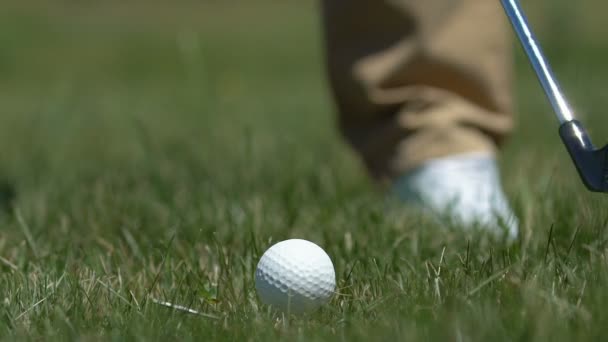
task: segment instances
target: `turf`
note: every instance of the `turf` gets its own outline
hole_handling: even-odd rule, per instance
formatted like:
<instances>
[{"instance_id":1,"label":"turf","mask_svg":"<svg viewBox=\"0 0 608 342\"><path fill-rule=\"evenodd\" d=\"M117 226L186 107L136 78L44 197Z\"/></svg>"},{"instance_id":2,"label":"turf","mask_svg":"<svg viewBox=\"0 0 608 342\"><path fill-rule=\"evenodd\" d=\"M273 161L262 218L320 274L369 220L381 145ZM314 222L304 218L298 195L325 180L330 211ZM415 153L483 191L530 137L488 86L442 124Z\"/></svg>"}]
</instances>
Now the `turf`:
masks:
<instances>
[{"instance_id":1,"label":"turf","mask_svg":"<svg viewBox=\"0 0 608 342\"><path fill-rule=\"evenodd\" d=\"M311 2L256 1L256 5L243 1L166 4L144 2L47 2L5 4L0 19L0 173L18 192L11 209L0 214L0 335L1 339L60 340L351 340L452 340L456 341L519 340L600 340L604 338L608 301L608 217L606 197L585 191L557 136L557 126L522 54L516 53L517 129L501 155L504 183L522 224L521 240L508 247L483 238L451 231L387 200L370 182L355 155L335 133L332 106L324 76L318 13ZM530 8L532 20L547 44L546 49L573 102L599 145L608 134L605 106L608 46L604 37L601 5L588 0L579 3L543 1ZM330 304L308 317L285 317L258 303L253 285L253 270L262 252L274 242L293 237L310 239L325 247L336 265L338 289ZM163 301L186 307L198 313L167 307ZM0 197L11 199L10 187Z\"/></svg>"}]
</instances>

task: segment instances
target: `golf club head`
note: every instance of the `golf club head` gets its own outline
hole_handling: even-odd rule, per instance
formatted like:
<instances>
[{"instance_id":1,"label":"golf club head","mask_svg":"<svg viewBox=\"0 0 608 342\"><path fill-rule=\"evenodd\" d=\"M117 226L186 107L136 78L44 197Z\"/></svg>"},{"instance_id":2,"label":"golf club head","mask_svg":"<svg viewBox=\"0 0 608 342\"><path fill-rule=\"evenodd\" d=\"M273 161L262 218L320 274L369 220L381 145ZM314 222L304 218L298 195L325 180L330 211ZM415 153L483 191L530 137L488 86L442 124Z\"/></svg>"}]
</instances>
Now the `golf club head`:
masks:
<instances>
[{"instance_id":1,"label":"golf club head","mask_svg":"<svg viewBox=\"0 0 608 342\"><path fill-rule=\"evenodd\" d=\"M518 0L501 0L505 12L535 72L560 124L559 133L573 161L584 184L589 190L597 192L608 192L608 145L600 149L595 148L581 123L576 120L566 98L562 92L549 64L542 51L522 9Z\"/></svg>"},{"instance_id":2,"label":"golf club head","mask_svg":"<svg viewBox=\"0 0 608 342\"><path fill-rule=\"evenodd\" d=\"M573 120L562 124L559 129L559 133L572 159L583 182L590 191L599 192L608 192L608 145L600 149L595 148L581 123L577 120Z\"/></svg>"}]
</instances>

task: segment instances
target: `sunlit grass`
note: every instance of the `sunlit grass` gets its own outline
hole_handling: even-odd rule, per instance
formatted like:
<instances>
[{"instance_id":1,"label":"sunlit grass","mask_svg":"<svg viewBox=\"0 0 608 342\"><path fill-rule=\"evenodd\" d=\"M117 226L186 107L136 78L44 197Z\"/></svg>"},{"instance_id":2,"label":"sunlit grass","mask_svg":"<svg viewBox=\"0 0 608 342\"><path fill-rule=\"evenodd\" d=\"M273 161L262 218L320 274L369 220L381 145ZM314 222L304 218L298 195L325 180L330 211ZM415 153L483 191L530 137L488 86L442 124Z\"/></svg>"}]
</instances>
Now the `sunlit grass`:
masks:
<instances>
[{"instance_id":1,"label":"sunlit grass","mask_svg":"<svg viewBox=\"0 0 608 342\"><path fill-rule=\"evenodd\" d=\"M324 77L318 19L314 4L288 4L175 6L72 6L28 8L20 4L0 15L0 72L0 175L14 185L18 193L13 209L0 214L0 336L9 339L264 340L421 340L602 340L607 317L606 234L606 199L583 188L557 136L557 124L520 53L517 59L518 126L501 157L505 187L522 223L521 239L510 247L441 226L389 200L371 184L356 157L334 131L333 111ZM274 242L293 237L311 239L325 248L336 266L338 289L330 304L307 317L284 317L257 302L252 276L259 257ZM574 39L562 42L576 48L570 56L554 44L545 48L599 145L606 136L603 89L608 70L603 64L601 41L588 46Z\"/></svg>"}]
</instances>

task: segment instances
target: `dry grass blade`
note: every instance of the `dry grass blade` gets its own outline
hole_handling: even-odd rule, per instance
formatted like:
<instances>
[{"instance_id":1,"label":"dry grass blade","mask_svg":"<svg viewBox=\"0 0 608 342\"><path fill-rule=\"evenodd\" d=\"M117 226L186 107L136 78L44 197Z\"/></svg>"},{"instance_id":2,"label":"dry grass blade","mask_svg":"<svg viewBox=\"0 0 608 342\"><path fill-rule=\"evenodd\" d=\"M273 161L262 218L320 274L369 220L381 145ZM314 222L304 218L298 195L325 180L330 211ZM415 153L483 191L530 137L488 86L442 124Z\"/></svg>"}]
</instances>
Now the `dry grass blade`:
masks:
<instances>
[{"instance_id":1,"label":"dry grass blade","mask_svg":"<svg viewBox=\"0 0 608 342\"><path fill-rule=\"evenodd\" d=\"M23 317L38 306L47 300L53 294L49 294L49 295L38 301L31 306L26 310L20 314L15 318L15 321L18 320Z\"/></svg>"},{"instance_id":2,"label":"dry grass blade","mask_svg":"<svg viewBox=\"0 0 608 342\"><path fill-rule=\"evenodd\" d=\"M200 316L211 319L219 320L221 317L214 315L200 312L190 308L183 306L164 301L161 301L157 299L150 297L150 300L155 304L165 307L173 309L177 311Z\"/></svg>"}]
</instances>

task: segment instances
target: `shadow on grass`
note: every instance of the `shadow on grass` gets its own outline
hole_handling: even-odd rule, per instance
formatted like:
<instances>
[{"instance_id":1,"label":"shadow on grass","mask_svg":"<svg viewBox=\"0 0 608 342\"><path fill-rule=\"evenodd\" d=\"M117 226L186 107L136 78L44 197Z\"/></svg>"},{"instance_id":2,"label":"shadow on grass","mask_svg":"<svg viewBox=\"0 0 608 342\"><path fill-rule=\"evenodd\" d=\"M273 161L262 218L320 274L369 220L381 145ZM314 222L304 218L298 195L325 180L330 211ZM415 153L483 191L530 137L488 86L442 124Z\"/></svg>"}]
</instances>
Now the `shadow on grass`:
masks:
<instances>
[{"instance_id":1,"label":"shadow on grass","mask_svg":"<svg viewBox=\"0 0 608 342\"><path fill-rule=\"evenodd\" d=\"M6 180L0 179L0 213L7 213L11 211L14 201L16 197L16 191L14 187L10 182Z\"/></svg>"}]
</instances>

